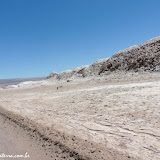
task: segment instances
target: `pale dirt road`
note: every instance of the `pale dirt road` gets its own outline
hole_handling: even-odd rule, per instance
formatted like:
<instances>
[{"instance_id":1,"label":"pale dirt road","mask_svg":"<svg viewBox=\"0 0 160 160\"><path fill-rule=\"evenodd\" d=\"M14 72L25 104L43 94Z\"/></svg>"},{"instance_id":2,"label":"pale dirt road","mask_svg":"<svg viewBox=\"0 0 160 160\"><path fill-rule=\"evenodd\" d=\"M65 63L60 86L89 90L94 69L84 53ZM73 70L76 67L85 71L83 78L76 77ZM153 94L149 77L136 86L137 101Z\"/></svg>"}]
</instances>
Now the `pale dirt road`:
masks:
<instances>
[{"instance_id":1,"label":"pale dirt road","mask_svg":"<svg viewBox=\"0 0 160 160\"><path fill-rule=\"evenodd\" d=\"M54 144L60 144L62 150L65 152L75 151L75 154L82 155L85 159L89 158L95 160L159 160L160 158L160 105L160 74L155 74L112 76L103 79L89 80L80 82L76 81L54 85L50 82L35 87L3 90L0 91L0 104L1 108L0 112L16 120L16 122L35 130L54 142Z\"/></svg>"},{"instance_id":2,"label":"pale dirt road","mask_svg":"<svg viewBox=\"0 0 160 160\"><path fill-rule=\"evenodd\" d=\"M3 159L7 160L16 159L22 160L26 159L31 160L53 160L53 157L46 155L47 153L44 149L44 148L37 144L34 139L32 139L19 127L11 122L12 121L7 120L2 116L0 116L0 155L5 154L6 155L14 155L12 156L19 155L23 155L24 157L24 158L3 158L0 156L0 160ZM25 158L25 156L25 155L29 155L29 157L27 156L29 158ZM56 155L53 155L54 157L56 159Z\"/></svg>"},{"instance_id":3,"label":"pale dirt road","mask_svg":"<svg viewBox=\"0 0 160 160\"><path fill-rule=\"evenodd\" d=\"M5 115L0 115L0 160L9 160L13 159L22 160L26 159L27 160L66 160L64 159L70 160L74 160L76 159L71 156L70 157L70 153L66 153L62 151L62 149L58 148L60 147L50 143L50 141L43 140L40 136L35 133L32 133L24 128L19 126L19 125L5 117L3 116ZM7 158L7 156L24 156L21 158L22 157L14 158Z\"/></svg>"}]
</instances>

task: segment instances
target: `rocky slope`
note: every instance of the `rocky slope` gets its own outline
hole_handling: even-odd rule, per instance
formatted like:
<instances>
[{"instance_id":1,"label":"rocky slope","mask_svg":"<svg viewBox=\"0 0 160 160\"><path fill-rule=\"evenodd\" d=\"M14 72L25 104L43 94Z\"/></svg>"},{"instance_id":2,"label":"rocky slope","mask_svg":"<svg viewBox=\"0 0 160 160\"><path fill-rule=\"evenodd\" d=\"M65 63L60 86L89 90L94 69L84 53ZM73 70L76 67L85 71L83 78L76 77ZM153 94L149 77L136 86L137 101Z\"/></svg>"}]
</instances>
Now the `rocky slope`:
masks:
<instances>
[{"instance_id":1,"label":"rocky slope","mask_svg":"<svg viewBox=\"0 0 160 160\"><path fill-rule=\"evenodd\" d=\"M114 72L119 71L132 71L136 72L151 71L160 71L160 37L156 37L142 44L136 45L124 50L118 52L111 57L109 58L99 60L94 63L90 65L85 66L81 66L77 68L65 71L61 73L52 73L47 77L49 78L53 78L59 80L63 80L73 78L84 77L99 76L109 74L114 71Z\"/></svg>"}]
</instances>

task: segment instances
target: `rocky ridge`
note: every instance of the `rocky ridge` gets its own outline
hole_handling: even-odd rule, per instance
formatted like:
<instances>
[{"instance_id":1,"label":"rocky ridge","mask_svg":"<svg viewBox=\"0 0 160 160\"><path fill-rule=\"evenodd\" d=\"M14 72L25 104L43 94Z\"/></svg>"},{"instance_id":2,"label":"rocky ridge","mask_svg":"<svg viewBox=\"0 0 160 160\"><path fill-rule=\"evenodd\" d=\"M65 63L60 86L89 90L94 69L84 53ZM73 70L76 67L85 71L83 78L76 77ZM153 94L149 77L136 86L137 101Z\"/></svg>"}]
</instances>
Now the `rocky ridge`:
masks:
<instances>
[{"instance_id":1,"label":"rocky ridge","mask_svg":"<svg viewBox=\"0 0 160 160\"><path fill-rule=\"evenodd\" d=\"M49 75L48 78L49 79L51 78L57 80L64 80L69 79L80 78L96 76L100 76L107 75L113 72L123 71L128 72L128 71L139 72L144 72L148 71L151 72L155 72L160 71L160 36L149 40L144 43L130 47L126 49L120 51L113 55L112 57L99 60L98 60L92 64L91 65L81 66L77 68L69 70L59 73L59 74L54 72Z\"/></svg>"}]
</instances>

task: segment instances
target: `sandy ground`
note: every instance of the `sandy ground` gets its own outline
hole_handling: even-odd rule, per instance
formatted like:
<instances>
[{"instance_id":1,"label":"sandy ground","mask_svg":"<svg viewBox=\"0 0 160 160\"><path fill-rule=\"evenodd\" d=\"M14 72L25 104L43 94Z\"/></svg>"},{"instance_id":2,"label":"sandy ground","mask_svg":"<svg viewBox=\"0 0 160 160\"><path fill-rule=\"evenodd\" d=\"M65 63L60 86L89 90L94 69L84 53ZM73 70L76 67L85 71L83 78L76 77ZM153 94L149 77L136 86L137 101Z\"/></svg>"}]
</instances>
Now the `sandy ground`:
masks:
<instances>
[{"instance_id":1,"label":"sandy ground","mask_svg":"<svg viewBox=\"0 0 160 160\"><path fill-rule=\"evenodd\" d=\"M54 158L49 155L48 154L41 145L37 144L37 142L32 138L21 128L17 125L11 121L7 119L3 116L1 114L0 119L0 156L1 154L0 159L2 159L2 156L6 157L4 158L3 159L9 160L14 158L8 158L5 156L17 156L21 155L25 157L22 158L17 158L20 159L36 160L40 159L51 160ZM56 158L56 157L57 156L53 157ZM4 155L2 154L6 154Z\"/></svg>"},{"instance_id":2,"label":"sandy ground","mask_svg":"<svg viewBox=\"0 0 160 160\"><path fill-rule=\"evenodd\" d=\"M153 74L148 73L146 74L133 74L111 75L105 78L100 79L65 82L56 84L49 81L36 86L31 85L29 88L19 88L3 90L0 90L0 101L1 113L6 116L9 117L24 128L29 128L31 132L35 131L44 137L52 141L53 144L61 148L62 152L68 154L75 159L113 160L113 159L117 160L121 159L126 160L140 159L145 160L160 160L160 104L160 74L158 73ZM70 159L69 155L66 159Z\"/></svg>"}]
</instances>

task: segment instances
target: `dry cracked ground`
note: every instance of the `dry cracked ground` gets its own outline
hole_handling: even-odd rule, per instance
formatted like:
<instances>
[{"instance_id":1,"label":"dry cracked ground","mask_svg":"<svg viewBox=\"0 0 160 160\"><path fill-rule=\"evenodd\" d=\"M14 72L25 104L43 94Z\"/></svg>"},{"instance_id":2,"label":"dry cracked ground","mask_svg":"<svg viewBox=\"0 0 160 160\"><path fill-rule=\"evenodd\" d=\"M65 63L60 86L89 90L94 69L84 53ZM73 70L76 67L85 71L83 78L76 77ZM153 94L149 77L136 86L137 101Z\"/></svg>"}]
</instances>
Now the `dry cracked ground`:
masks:
<instances>
[{"instance_id":1,"label":"dry cracked ground","mask_svg":"<svg viewBox=\"0 0 160 160\"><path fill-rule=\"evenodd\" d=\"M144 74L132 74L112 75L104 78L91 80L65 82L56 84L52 84L50 80L38 86L31 86L27 88L20 87L22 88L0 90L0 106L7 111L14 113L14 118L19 119L15 115L20 115L22 122L34 128L50 139L59 142L63 145L83 156L94 160L123 159L130 160L134 159L151 160L160 160L160 78L160 73L146 73ZM34 125L30 124L34 121Z\"/></svg>"}]
</instances>

